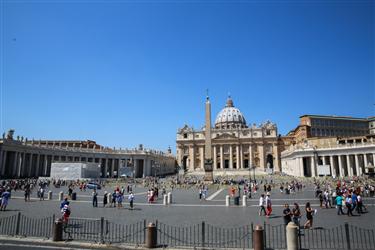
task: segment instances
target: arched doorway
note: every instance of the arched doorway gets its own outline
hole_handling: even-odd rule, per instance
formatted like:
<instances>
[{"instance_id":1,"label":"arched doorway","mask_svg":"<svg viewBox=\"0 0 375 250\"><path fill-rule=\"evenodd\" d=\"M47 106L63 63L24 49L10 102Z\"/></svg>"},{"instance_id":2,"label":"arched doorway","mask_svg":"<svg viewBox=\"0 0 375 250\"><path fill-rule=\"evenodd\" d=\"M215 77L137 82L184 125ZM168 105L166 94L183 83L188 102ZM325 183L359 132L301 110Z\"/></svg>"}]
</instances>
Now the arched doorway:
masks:
<instances>
[{"instance_id":1,"label":"arched doorway","mask_svg":"<svg viewBox=\"0 0 375 250\"><path fill-rule=\"evenodd\" d=\"M270 154L268 154L266 160L266 164L267 168L272 169L273 169L273 156Z\"/></svg>"},{"instance_id":2,"label":"arched doorway","mask_svg":"<svg viewBox=\"0 0 375 250\"><path fill-rule=\"evenodd\" d=\"M182 167L185 172L187 171L187 161L188 157L186 156L184 156L182 160Z\"/></svg>"}]
</instances>

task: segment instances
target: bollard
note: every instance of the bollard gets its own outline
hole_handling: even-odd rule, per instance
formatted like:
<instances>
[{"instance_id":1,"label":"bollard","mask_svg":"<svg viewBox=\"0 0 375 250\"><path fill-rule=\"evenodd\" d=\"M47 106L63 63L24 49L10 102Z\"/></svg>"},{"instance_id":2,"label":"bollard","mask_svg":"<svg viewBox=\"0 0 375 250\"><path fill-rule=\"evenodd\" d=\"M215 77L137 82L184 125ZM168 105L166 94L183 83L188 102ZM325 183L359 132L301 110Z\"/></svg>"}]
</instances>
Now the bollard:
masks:
<instances>
[{"instance_id":1,"label":"bollard","mask_svg":"<svg viewBox=\"0 0 375 250\"><path fill-rule=\"evenodd\" d=\"M62 201L64 197L64 194L61 190L59 193L59 201Z\"/></svg>"},{"instance_id":2,"label":"bollard","mask_svg":"<svg viewBox=\"0 0 375 250\"><path fill-rule=\"evenodd\" d=\"M253 232L254 246L254 250L264 250L264 242L263 238L264 230L261 225L257 225L256 224L255 229Z\"/></svg>"},{"instance_id":3,"label":"bollard","mask_svg":"<svg viewBox=\"0 0 375 250\"><path fill-rule=\"evenodd\" d=\"M107 195L107 204L110 205L111 205L112 199L112 194L109 192Z\"/></svg>"},{"instance_id":4,"label":"bollard","mask_svg":"<svg viewBox=\"0 0 375 250\"><path fill-rule=\"evenodd\" d=\"M63 223L61 219L57 219L54 223L53 228L53 236L52 240L55 241L62 241L63 239Z\"/></svg>"},{"instance_id":5,"label":"bollard","mask_svg":"<svg viewBox=\"0 0 375 250\"><path fill-rule=\"evenodd\" d=\"M52 191L49 191L48 194L48 200L52 200Z\"/></svg>"},{"instance_id":6,"label":"bollard","mask_svg":"<svg viewBox=\"0 0 375 250\"><path fill-rule=\"evenodd\" d=\"M148 248L155 248L157 245L157 229L155 224L153 223L149 223L147 227L147 231L146 246Z\"/></svg>"},{"instance_id":7,"label":"bollard","mask_svg":"<svg viewBox=\"0 0 375 250\"><path fill-rule=\"evenodd\" d=\"M170 192L168 192L167 197L167 203L170 204L172 203L172 193Z\"/></svg>"},{"instance_id":8,"label":"bollard","mask_svg":"<svg viewBox=\"0 0 375 250\"><path fill-rule=\"evenodd\" d=\"M168 199L167 195L163 195L163 205L168 205Z\"/></svg>"},{"instance_id":9,"label":"bollard","mask_svg":"<svg viewBox=\"0 0 375 250\"><path fill-rule=\"evenodd\" d=\"M226 195L226 200L225 198L226 204L225 202L226 206L228 206L230 205L230 196L228 195Z\"/></svg>"},{"instance_id":10,"label":"bollard","mask_svg":"<svg viewBox=\"0 0 375 250\"><path fill-rule=\"evenodd\" d=\"M298 226L293 222L289 222L287 226L286 225L287 250L298 250Z\"/></svg>"},{"instance_id":11,"label":"bollard","mask_svg":"<svg viewBox=\"0 0 375 250\"><path fill-rule=\"evenodd\" d=\"M243 195L242 199L243 197L242 202L243 207L246 207L247 205L247 199L246 195Z\"/></svg>"}]
</instances>

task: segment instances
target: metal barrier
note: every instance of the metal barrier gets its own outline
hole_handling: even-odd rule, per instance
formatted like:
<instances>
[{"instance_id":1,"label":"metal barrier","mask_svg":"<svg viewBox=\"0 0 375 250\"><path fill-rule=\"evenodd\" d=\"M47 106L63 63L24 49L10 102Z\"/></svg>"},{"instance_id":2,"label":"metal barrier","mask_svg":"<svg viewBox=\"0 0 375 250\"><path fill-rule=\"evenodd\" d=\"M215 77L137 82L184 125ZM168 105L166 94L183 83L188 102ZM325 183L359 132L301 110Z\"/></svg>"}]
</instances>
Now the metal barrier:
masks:
<instances>
[{"instance_id":1,"label":"metal barrier","mask_svg":"<svg viewBox=\"0 0 375 250\"><path fill-rule=\"evenodd\" d=\"M164 247L197 247L218 249L219 248L235 248L244 249L253 248L253 224L236 227L228 228L216 226L203 222L197 224L185 226L174 226L156 221L157 239L158 246ZM63 230L63 238L66 240L80 240L93 242L110 243L123 243L139 245L144 245L146 242L146 219L132 224L121 224L107 221L103 217L99 219L70 218L68 224L64 225ZM375 229L367 229L351 225L345 224L330 228L299 229L298 237L299 239L299 249L368 249L374 249L375 235ZM20 236L29 237L27 236L49 238L52 236L53 225L55 220L54 216L42 218L32 218L18 213L10 216L0 218L0 235ZM265 223L263 237L265 249L286 249L286 230L285 225L278 225L274 226Z\"/></svg>"},{"instance_id":2,"label":"metal barrier","mask_svg":"<svg viewBox=\"0 0 375 250\"><path fill-rule=\"evenodd\" d=\"M158 242L160 246L178 246L197 247L220 248L252 248L253 244L252 234L253 230L253 224L234 228L227 228L210 225L204 222L189 226L178 227L169 225L156 221L156 223L158 234Z\"/></svg>"}]
</instances>

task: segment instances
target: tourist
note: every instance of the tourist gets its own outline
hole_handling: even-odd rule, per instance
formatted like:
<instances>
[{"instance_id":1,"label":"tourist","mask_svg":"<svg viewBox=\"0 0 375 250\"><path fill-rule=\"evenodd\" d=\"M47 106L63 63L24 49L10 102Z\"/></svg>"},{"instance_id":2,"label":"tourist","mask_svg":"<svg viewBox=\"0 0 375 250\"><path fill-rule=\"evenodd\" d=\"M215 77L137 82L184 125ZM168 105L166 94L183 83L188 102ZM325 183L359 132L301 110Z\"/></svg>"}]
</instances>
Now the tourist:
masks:
<instances>
[{"instance_id":1,"label":"tourist","mask_svg":"<svg viewBox=\"0 0 375 250\"><path fill-rule=\"evenodd\" d=\"M199 200L202 200L203 191L201 187L199 189Z\"/></svg>"},{"instance_id":2,"label":"tourist","mask_svg":"<svg viewBox=\"0 0 375 250\"><path fill-rule=\"evenodd\" d=\"M363 203L362 198L360 194L361 193L358 193L357 198L357 210L358 214L362 214L363 212Z\"/></svg>"},{"instance_id":3,"label":"tourist","mask_svg":"<svg viewBox=\"0 0 375 250\"><path fill-rule=\"evenodd\" d=\"M297 203L294 203L294 206L292 210L292 219L294 223L298 226L300 225L300 221L301 213L299 206Z\"/></svg>"},{"instance_id":4,"label":"tourist","mask_svg":"<svg viewBox=\"0 0 375 250\"><path fill-rule=\"evenodd\" d=\"M347 210L347 215L349 216L353 216L352 211L352 204L353 204L351 195L350 194L346 197L345 202Z\"/></svg>"},{"instance_id":5,"label":"tourist","mask_svg":"<svg viewBox=\"0 0 375 250\"><path fill-rule=\"evenodd\" d=\"M108 195L107 191L104 192L103 201L103 207L106 207L108 200Z\"/></svg>"},{"instance_id":6,"label":"tourist","mask_svg":"<svg viewBox=\"0 0 375 250\"><path fill-rule=\"evenodd\" d=\"M292 213L290 209L288 204L286 204L284 205L283 216L285 226L287 226L290 221L291 223L292 217Z\"/></svg>"},{"instance_id":7,"label":"tourist","mask_svg":"<svg viewBox=\"0 0 375 250\"><path fill-rule=\"evenodd\" d=\"M60 205L60 209L62 209L65 205L69 205L69 202L67 197L66 196Z\"/></svg>"},{"instance_id":8,"label":"tourist","mask_svg":"<svg viewBox=\"0 0 375 250\"><path fill-rule=\"evenodd\" d=\"M98 201L97 197L98 193L97 193L96 189L94 189L92 195L92 201L93 207L97 207L98 205Z\"/></svg>"},{"instance_id":9,"label":"tourist","mask_svg":"<svg viewBox=\"0 0 375 250\"><path fill-rule=\"evenodd\" d=\"M268 192L265 200L266 204L266 216L269 217L271 215L272 211L272 204L270 196L270 193Z\"/></svg>"},{"instance_id":10,"label":"tourist","mask_svg":"<svg viewBox=\"0 0 375 250\"><path fill-rule=\"evenodd\" d=\"M44 190L42 186L41 186L39 190L39 195L40 201L43 200L44 200Z\"/></svg>"},{"instance_id":11,"label":"tourist","mask_svg":"<svg viewBox=\"0 0 375 250\"><path fill-rule=\"evenodd\" d=\"M63 223L67 224L71 213L71 210L68 204L65 204L62 209L62 211L61 209Z\"/></svg>"},{"instance_id":12,"label":"tourist","mask_svg":"<svg viewBox=\"0 0 375 250\"><path fill-rule=\"evenodd\" d=\"M8 204L8 203L10 196L10 192L7 190L5 191L1 194L1 205L0 210L5 211Z\"/></svg>"},{"instance_id":13,"label":"tourist","mask_svg":"<svg viewBox=\"0 0 375 250\"><path fill-rule=\"evenodd\" d=\"M343 198L341 193L337 193L336 199L337 215L343 215L344 213L342 207L343 202Z\"/></svg>"},{"instance_id":14,"label":"tourist","mask_svg":"<svg viewBox=\"0 0 375 250\"><path fill-rule=\"evenodd\" d=\"M111 208L113 204L113 207L116 207L116 199L117 195L116 192L118 191L115 190L112 194L111 205L110 204Z\"/></svg>"},{"instance_id":15,"label":"tourist","mask_svg":"<svg viewBox=\"0 0 375 250\"><path fill-rule=\"evenodd\" d=\"M305 206L306 217L307 219L306 223L304 224L304 228L307 229L311 228L313 225L313 215L314 211L313 211L309 202L307 202Z\"/></svg>"},{"instance_id":16,"label":"tourist","mask_svg":"<svg viewBox=\"0 0 375 250\"><path fill-rule=\"evenodd\" d=\"M134 201L135 197L133 193L131 192L128 198L130 206L130 209L133 209Z\"/></svg>"},{"instance_id":17,"label":"tourist","mask_svg":"<svg viewBox=\"0 0 375 250\"><path fill-rule=\"evenodd\" d=\"M260 198L259 199L259 216L262 216L262 211L264 216L265 214L266 216L265 204L266 206L264 194L261 194Z\"/></svg>"},{"instance_id":18,"label":"tourist","mask_svg":"<svg viewBox=\"0 0 375 250\"><path fill-rule=\"evenodd\" d=\"M117 192L116 196L117 206L119 208L123 207L122 206L123 199L123 195L122 192Z\"/></svg>"}]
</instances>

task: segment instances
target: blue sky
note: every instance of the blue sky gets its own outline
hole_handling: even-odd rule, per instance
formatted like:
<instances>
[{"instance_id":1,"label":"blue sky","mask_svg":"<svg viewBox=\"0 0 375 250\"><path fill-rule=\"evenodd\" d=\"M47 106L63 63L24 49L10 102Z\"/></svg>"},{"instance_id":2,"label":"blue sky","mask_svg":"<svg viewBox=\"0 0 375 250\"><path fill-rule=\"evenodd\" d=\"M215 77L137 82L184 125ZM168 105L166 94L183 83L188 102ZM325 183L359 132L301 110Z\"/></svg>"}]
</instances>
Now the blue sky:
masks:
<instances>
[{"instance_id":1,"label":"blue sky","mask_svg":"<svg viewBox=\"0 0 375 250\"><path fill-rule=\"evenodd\" d=\"M300 114L340 115L364 117L375 115L375 76L374 67L375 5L373 1L148 1L7 1L1 0L1 132L13 127L17 134L36 139L92 139L103 145L130 148L142 143L147 147L164 150L170 145L174 149L177 129L186 124L199 128L204 125L204 104L207 87L211 97L213 120L224 104L229 92L236 106L241 110L249 123L260 123L268 119L276 123L281 134L285 134L298 124Z\"/></svg>"}]
</instances>

